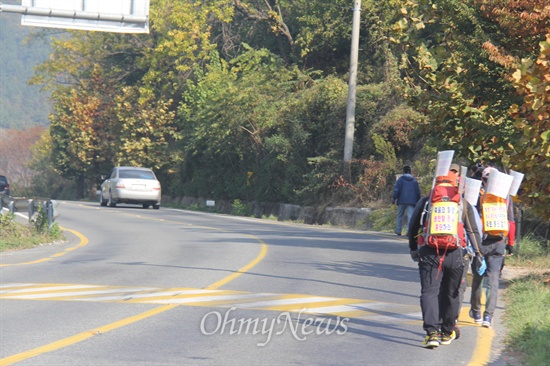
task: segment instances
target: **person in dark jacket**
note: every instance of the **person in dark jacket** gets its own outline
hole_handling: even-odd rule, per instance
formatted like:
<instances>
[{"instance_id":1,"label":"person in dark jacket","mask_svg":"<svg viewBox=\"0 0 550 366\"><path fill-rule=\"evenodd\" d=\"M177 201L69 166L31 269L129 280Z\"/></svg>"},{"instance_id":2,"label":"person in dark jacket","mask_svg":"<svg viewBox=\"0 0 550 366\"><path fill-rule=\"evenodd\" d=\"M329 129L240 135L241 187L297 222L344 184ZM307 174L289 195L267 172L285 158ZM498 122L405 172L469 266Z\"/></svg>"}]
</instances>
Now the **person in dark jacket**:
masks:
<instances>
[{"instance_id":1,"label":"person in dark jacket","mask_svg":"<svg viewBox=\"0 0 550 366\"><path fill-rule=\"evenodd\" d=\"M405 228L408 228L410 219L416 204L419 200L421 195L419 185L416 179L411 174L411 170L410 166L404 166L403 170L404 174L397 180L394 189L392 200L392 204L397 203L398 207L397 220L395 232L398 236L402 236L402 227L404 215L406 214Z\"/></svg>"},{"instance_id":2,"label":"person in dark jacket","mask_svg":"<svg viewBox=\"0 0 550 366\"><path fill-rule=\"evenodd\" d=\"M458 337L455 328L460 306L460 289L464 266L463 248L441 250L425 245L419 247L418 240L427 218L425 211L429 197L423 197L416 205L410 220L408 232L409 247L412 259L418 263L420 276L421 290L420 300L423 319L423 327L427 334L422 346L428 348L434 348L441 344L447 345ZM476 208L463 199L462 220L466 234L470 240L475 240L479 243L481 239L481 232L477 225L476 218ZM450 177L437 177L448 184L456 184L456 180Z\"/></svg>"}]
</instances>

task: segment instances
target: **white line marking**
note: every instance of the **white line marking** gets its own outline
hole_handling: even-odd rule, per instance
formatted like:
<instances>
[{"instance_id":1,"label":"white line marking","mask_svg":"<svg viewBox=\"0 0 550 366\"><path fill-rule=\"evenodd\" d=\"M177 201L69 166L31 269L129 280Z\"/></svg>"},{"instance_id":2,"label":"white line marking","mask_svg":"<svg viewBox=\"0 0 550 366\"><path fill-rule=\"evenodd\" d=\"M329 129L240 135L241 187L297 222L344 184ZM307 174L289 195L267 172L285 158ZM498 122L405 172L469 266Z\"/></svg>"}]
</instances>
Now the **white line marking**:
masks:
<instances>
[{"instance_id":1,"label":"white line marking","mask_svg":"<svg viewBox=\"0 0 550 366\"><path fill-rule=\"evenodd\" d=\"M40 287L32 287L23 289L15 290L6 290L0 291L0 294L9 293L16 293L37 292L54 291L68 289L76 289L83 288L81 289L92 288L99 288L104 286L82 285L60 285L62 286Z\"/></svg>"},{"instance_id":2,"label":"white line marking","mask_svg":"<svg viewBox=\"0 0 550 366\"><path fill-rule=\"evenodd\" d=\"M202 290L198 289L196 290L190 290L170 291L160 292L142 293L136 292L130 293L127 292L118 296L111 296L87 298L79 299L74 300L81 301L109 301L128 300L144 298L151 297L157 297L166 296L166 297L190 294L208 294L226 292L222 290Z\"/></svg>"},{"instance_id":3,"label":"white line marking","mask_svg":"<svg viewBox=\"0 0 550 366\"><path fill-rule=\"evenodd\" d=\"M188 298L183 298L163 299L143 301L145 303L150 303L173 304L188 304L206 302L210 301L214 302L217 301L247 299L259 298L274 295L261 293L260 294L230 295L196 297ZM239 308L243 304L238 304Z\"/></svg>"},{"instance_id":4,"label":"white line marking","mask_svg":"<svg viewBox=\"0 0 550 366\"><path fill-rule=\"evenodd\" d=\"M0 285L0 288L5 288L20 287L24 287L37 286L38 284L19 283L9 283L11 284Z\"/></svg>"},{"instance_id":5,"label":"white line marking","mask_svg":"<svg viewBox=\"0 0 550 366\"><path fill-rule=\"evenodd\" d=\"M240 304L239 307L247 308L258 307L270 307L280 305L287 305L307 303L328 301L342 300L338 298L318 297L303 297L301 298L296 298L284 299L269 301L258 302L252 303Z\"/></svg>"},{"instance_id":6,"label":"white line marking","mask_svg":"<svg viewBox=\"0 0 550 366\"><path fill-rule=\"evenodd\" d=\"M120 289L91 291L68 292L64 292L41 294L30 294L26 295L18 294L13 295L8 294L2 298L30 299L58 298L64 297L79 296L99 294L112 293L131 292L136 291L140 291L152 290L147 288L139 289L131 288L133 289L126 289L122 288Z\"/></svg>"},{"instance_id":7,"label":"white line marking","mask_svg":"<svg viewBox=\"0 0 550 366\"><path fill-rule=\"evenodd\" d=\"M348 304L332 306L321 307L315 308L308 308L305 310L309 313L337 313L341 312L364 311L368 311L381 308L388 308L388 303L371 302L373 303L364 303Z\"/></svg>"}]
</instances>

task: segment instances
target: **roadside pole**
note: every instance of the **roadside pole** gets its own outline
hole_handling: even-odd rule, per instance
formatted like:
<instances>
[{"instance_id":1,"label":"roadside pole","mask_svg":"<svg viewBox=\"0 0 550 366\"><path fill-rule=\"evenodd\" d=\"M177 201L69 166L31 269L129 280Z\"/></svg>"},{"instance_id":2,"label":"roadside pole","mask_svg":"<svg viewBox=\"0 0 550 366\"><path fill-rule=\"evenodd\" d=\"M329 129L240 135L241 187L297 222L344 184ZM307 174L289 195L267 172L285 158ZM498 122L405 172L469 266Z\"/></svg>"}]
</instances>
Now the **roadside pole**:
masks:
<instances>
[{"instance_id":1,"label":"roadside pole","mask_svg":"<svg viewBox=\"0 0 550 366\"><path fill-rule=\"evenodd\" d=\"M345 134L344 157L343 165L344 173L344 177L348 182L351 181L351 161L353 152L354 132L355 117L356 97L356 85L357 75L358 53L360 29L361 0L354 0L353 15L352 36L350 62L350 67L349 84L346 117Z\"/></svg>"}]
</instances>

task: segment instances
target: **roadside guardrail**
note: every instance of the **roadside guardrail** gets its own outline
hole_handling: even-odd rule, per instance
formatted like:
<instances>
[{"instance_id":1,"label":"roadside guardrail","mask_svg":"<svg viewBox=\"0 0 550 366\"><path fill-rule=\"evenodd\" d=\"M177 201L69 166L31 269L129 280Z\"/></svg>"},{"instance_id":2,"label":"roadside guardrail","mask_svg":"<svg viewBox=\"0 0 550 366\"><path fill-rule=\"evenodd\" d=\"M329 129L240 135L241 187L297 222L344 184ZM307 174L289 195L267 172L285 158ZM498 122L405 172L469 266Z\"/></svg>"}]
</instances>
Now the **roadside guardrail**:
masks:
<instances>
[{"instance_id":1,"label":"roadside guardrail","mask_svg":"<svg viewBox=\"0 0 550 366\"><path fill-rule=\"evenodd\" d=\"M59 214L58 208L59 204L57 201L49 199L37 198L16 197L12 197L4 195L0 195L0 211L5 208L12 214L28 212L28 221L31 222L35 221L40 212L47 218L48 226L48 230L52 227Z\"/></svg>"}]
</instances>

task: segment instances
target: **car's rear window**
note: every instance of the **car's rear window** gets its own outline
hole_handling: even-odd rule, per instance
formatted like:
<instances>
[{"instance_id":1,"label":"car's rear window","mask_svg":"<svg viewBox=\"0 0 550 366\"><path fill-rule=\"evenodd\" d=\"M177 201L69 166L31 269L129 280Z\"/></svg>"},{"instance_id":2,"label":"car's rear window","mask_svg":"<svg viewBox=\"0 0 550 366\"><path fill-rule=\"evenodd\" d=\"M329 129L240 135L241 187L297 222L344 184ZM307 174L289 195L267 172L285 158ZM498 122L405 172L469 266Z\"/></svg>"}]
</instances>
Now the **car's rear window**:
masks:
<instances>
[{"instance_id":1,"label":"car's rear window","mask_svg":"<svg viewBox=\"0 0 550 366\"><path fill-rule=\"evenodd\" d=\"M143 179L154 180L156 179L154 175L151 171L137 170L120 170L119 174L120 178L133 179Z\"/></svg>"}]
</instances>

